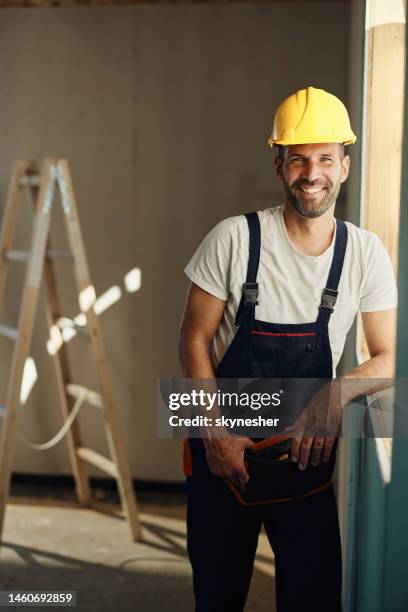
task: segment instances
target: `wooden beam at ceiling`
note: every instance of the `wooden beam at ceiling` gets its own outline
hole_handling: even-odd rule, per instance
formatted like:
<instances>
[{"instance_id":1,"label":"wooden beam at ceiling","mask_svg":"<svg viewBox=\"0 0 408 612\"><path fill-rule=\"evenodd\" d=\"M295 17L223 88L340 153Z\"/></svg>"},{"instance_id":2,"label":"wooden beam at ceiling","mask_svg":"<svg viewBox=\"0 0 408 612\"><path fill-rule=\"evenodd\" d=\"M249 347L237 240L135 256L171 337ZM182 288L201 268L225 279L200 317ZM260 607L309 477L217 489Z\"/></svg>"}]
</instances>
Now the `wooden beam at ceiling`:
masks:
<instances>
[{"instance_id":1,"label":"wooden beam at ceiling","mask_svg":"<svg viewBox=\"0 0 408 612\"><path fill-rule=\"evenodd\" d=\"M7 7L20 7L24 8L29 7L62 7L95 6L121 6L163 4L168 4L172 5L181 4L230 4L234 3L249 4L259 3L266 4L270 3L297 2L314 2L317 0L0 0L0 8ZM327 2L329 1L338 2L339 0L320 0L320 2ZM352 0L340 0L347 4Z\"/></svg>"}]
</instances>

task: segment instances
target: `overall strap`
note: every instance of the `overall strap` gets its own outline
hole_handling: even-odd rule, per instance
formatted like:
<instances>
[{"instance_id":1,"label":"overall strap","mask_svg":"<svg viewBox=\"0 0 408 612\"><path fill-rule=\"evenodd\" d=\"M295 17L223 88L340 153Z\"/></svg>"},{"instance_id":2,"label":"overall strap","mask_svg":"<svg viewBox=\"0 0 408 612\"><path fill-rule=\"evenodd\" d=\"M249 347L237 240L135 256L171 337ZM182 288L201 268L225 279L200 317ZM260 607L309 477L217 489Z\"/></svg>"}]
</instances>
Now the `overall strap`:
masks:
<instances>
[{"instance_id":1,"label":"overall strap","mask_svg":"<svg viewBox=\"0 0 408 612\"><path fill-rule=\"evenodd\" d=\"M325 289L323 290L322 299L317 320L318 323L328 324L336 302L338 293L338 287L342 271L346 249L348 236L347 226L342 220L336 220L336 237L332 262Z\"/></svg>"},{"instance_id":2,"label":"overall strap","mask_svg":"<svg viewBox=\"0 0 408 612\"><path fill-rule=\"evenodd\" d=\"M255 306L258 302L258 284L256 281L260 257L261 233L259 218L257 212L253 212L245 215L248 224L249 232L249 254L246 281L243 285L242 291L242 295L235 321L235 325L239 326L246 311L252 317L254 317L255 311Z\"/></svg>"}]
</instances>

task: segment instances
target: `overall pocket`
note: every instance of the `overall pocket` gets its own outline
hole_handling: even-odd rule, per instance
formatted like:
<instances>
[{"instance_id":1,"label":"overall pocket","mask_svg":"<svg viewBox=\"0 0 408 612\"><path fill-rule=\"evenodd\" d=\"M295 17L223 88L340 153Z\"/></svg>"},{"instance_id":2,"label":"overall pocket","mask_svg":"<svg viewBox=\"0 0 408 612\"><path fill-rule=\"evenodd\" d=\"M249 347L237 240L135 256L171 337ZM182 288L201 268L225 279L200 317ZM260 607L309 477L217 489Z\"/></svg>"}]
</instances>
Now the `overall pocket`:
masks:
<instances>
[{"instance_id":1,"label":"overall pocket","mask_svg":"<svg viewBox=\"0 0 408 612\"><path fill-rule=\"evenodd\" d=\"M241 503L251 505L273 503L283 500L293 500L310 494L329 483L333 473L335 462L335 447L333 450L329 461L315 466L309 465L306 470L300 470L297 463L291 462L291 446L292 440L288 438L282 442L256 451L246 450L244 454L245 465L249 475L249 479L244 492L238 492L233 486L233 491Z\"/></svg>"},{"instance_id":2,"label":"overall pocket","mask_svg":"<svg viewBox=\"0 0 408 612\"><path fill-rule=\"evenodd\" d=\"M293 494L294 498L298 498L307 495L313 490L323 486L331 480L335 467L337 444L337 440L336 440L332 450L331 455L328 461L314 466L309 462L308 467L304 470L300 470L297 464L293 464L296 469L294 476L293 487Z\"/></svg>"},{"instance_id":3,"label":"overall pocket","mask_svg":"<svg viewBox=\"0 0 408 612\"><path fill-rule=\"evenodd\" d=\"M316 345L316 332L292 333L283 333L252 330L250 347L251 351L251 355L255 361L267 363L294 363L308 356L315 351Z\"/></svg>"},{"instance_id":4,"label":"overall pocket","mask_svg":"<svg viewBox=\"0 0 408 612\"><path fill-rule=\"evenodd\" d=\"M289 443L274 445L257 452L246 449L244 456L244 460L249 476L249 480L246 485L245 491L241 494L246 503L265 503L282 498L287 498L291 496L292 467L290 457L290 440Z\"/></svg>"}]
</instances>

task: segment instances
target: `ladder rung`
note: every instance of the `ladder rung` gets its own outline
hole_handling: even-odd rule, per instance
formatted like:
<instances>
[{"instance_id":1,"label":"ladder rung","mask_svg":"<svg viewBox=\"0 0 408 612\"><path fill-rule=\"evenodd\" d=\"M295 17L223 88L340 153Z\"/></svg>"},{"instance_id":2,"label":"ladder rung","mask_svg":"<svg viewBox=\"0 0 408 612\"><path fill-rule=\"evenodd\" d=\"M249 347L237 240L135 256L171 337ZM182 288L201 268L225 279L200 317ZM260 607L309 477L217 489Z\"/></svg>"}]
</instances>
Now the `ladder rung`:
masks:
<instances>
[{"instance_id":1,"label":"ladder rung","mask_svg":"<svg viewBox=\"0 0 408 612\"><path fill-rule=\"evenodd\" d=\"M68 394L77 399L81 396L83 396L83 399L95 407L102 408L103 406L102 398L100 394L94 391L88 389L80 385L70 383L66 385L66 390Z\"/></svg>"},{"instance_id":2,"label":"ladder rung","mask_svg":"<svg viewBox=\"0 0 408 612\"><path fill-rule=\"evenodd\" d=\"M10 326L2 324L0 324L0 335L7 337L13 340L17 340L18 336L19 333L17 328L14 328Z\"/></svg>"},{"instance_id":3,"label":"ladder rung","mask_svg":"<svg viewBox=\"0 0 408 612\"><path fill-rule=\"evenodd\" d=\"M51 259L73 259L73 256L71 252L66 250L54 249L48 249L46 253L46 256Z\"/></svg>"},{"instance_id":4,"label":"ladder rung","mask_svg":"<svg viewBox=\"0 0 408 612\"><path fill-rule=\"evenodd\" d=\"M10 261L21 261L23 262L28 260L29 253L28 251L14 250L9 250L4 253L4 258Z\"/></svg>"},{"instance_id":5,"label":"ladder rung","mask_svg":"<svg viewBox=\"0 0 408 612\"><path fill-rule=\"evenodd\" d=\"M39 175L26 175L22 177L21 177L19 181L19 185L23 187L30 186L39 186L40 182L40 178Z\"/></svg>"},{"instance_id":6,"label":"ladder rung","mask_svg":"<svg viewBox=\"0 0 408 612\"><path fill-rule=\"evenodd\" d=\"M77 447L77 455L83 460L89 463L115 478L118 478L118 473L117 468L114 462L97 452L91 449L83 447Z\"/></svg>"},{"instance_id":7,"label":"ladder rung","mask_svg":"<svg viewBox=\"0 0 408 612\"><path fill-rule=\"evenodd\" d=\"M28 261L30 255L29 251L17 250L9 250L4 253L4 258L11 261L19 261L23 262ZM71 252L66 250L49 249L46 253L46 257L52 259L72 259L73 257Z\"/></svg>"}]
</instances>

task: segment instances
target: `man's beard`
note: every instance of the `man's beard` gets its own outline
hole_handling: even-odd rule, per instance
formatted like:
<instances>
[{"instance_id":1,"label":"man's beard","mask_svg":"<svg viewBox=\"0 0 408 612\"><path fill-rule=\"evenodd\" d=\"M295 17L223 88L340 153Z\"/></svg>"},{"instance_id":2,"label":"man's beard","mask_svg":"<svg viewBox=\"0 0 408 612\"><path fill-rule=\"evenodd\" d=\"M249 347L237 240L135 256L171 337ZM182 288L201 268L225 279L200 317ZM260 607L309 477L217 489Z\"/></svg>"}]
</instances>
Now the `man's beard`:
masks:
<instances>
[{"instance_id":1,"label":"man's beard","mask_svg":"<svg viewBox=\"0 0 408 612\"><path fill-rule=\"evenodd\" d=\"M320 204L318 208L314 209L304 207L300 199L296 197L294 190L302 186L308 186L312 188L314 186L303 182L297 182L292 185L292 189L284 179L284 188L288 200L297 212L301 215L308 218L316 218L321 216L335 204L341 187L341 181L339 180L327 194Z\"/></svg>"}]
</instances>

